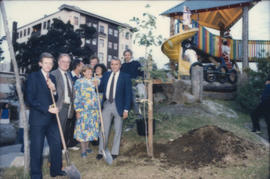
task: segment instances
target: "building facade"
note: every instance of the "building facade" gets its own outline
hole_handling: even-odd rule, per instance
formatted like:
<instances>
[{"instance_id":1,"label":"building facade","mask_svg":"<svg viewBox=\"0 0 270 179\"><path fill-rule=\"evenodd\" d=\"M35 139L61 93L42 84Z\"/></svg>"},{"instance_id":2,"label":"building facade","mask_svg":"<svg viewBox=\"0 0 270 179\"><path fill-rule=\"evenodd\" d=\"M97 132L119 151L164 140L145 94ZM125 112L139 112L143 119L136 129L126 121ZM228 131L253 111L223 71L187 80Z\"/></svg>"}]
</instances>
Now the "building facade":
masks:
<instances>
[{"instance_id":1,"label":"building facade","mask_svg":"<svg viewBox=\"0 0 270 179\"><path fill-rule=\"evenodd\" d=\"M65 5L60 6L58 11L52 14L44 16L44 17L30 23L17 28L16 31L16 41L19 43L23 43L27 42L31 35L43 35L47 34L48 30L53 22L53 19L56 18L61 20L65 23L69 22L74 26L74 30L78 29L81 25L85 24L90 27L94 27L97 32L92 39L82 39L82 45L88 45L99 58L101 63L108 65L113 57L119 58L123 63L123 53L125 49L132 49L132 39L131 26L103 17L91 13L83 10L77 7L64 4Z\"/></svg>"}]
</instances>

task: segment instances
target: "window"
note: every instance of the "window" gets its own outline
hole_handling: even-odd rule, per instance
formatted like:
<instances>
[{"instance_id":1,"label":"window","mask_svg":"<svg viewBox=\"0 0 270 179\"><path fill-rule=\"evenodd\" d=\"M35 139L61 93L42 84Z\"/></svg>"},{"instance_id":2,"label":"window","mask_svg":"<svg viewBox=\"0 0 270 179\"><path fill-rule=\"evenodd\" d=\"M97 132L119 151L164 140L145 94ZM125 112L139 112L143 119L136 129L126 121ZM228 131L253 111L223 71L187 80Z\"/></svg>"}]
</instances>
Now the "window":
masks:
<instances>
[{"instance_id":1,"label":"window","mask_svg":"<svg viewBox=\"0 0 270 179\"><path fill-rule=\"evenodd\" d=\"M108 46L111 50L112 46L112 42L109 42L108 45Z\"/></svg>"},{"instance_id":2,"label":"window","mask_svg":"<svg viewBox=\"0 0 270 179\"><path fill-rule=\"evenodd\" d=\"M95 39L93 39L92 42L93 45L96 45L97 44L97 40Z\"/></svg>"},{"instance_id":3,"label":"window","mask_svg":"<svg viewBox=\"0 0 270 179\"><path fill-rule=\"evenodd\" d=\"M104 48L104 39L99 39L99 46L100 48Z\"/></svg>"},{"instance_id":4,"label":"window","mask_svg":"<svg viewBox=\"0 0 270 179\"><path fill-rule=\"evenodd\" d=\"M89 27L91 27L92 23L91 25L91 22L88 22L87 25Z\"/></svg>"},{"instance_id":5,"label":"window","mask_svg":"<svg viewBox=\"0 0 270 179\"><path fill-rule=\"evenodd\" d=\"M98 56L100 60L100 62L104 62L104 55L101 51L100 53L99 51Z\"/></svg>"},{"instance_id":6,"label":"window","mask_svg":"<svg viewBox=\"0 0 270 179\"><path fill-rule=\"evenodd\" d=\"M99 32L106 33L104 31L104 27L105 26L101 25L99 27Z\"/></svg>"},{"instance_id":7,"label":"window","mask_svg":"<svg viewBox=\"0 0 270 179\"><path fill-rule=\"evenodd\" d=\"M112 55L108 55L108 61L110 62L112 58Z\"/></svg>"},{"instance_id":8,"label":"window","mask_svg":"<svg viewBox=\"0 0 270 179\"><path fill-rule=\"evenodd\" d=\"M114 43L114 50L117 50L118 48L118 44L116 43Z\"/></svg>"},{"instance_id":9,"label":"window","mask_svg":"<svg viewBox=\"0 0 270 179\"><path fill-rule=\"evenodd\" d=\"M20 39L22 36L22 31L20 31Z\"/></svg>"},{"instance_id":10,"label":"window","mask_svg":"<svg viewBox=\"0 0 270 179\"><path fill-rule=\"evenodd\" d=\"M113 29L109 28L109 35L113 35Z\"/></svg>"},{"instance_id":11,"label":"window","mask_svg":"<svg viewBox=\"0 0 270 179\"><path fill-rule=\"evenodd\" d=\"M27 31L27 35L30 35L30 28L28 28Z\"/></svg>"},{"instance_id":12,"label":"window","mask_svg":"<svg viewBox=\"0 0 270 179\"><path fill-rule=\"evenodd\" d=\"M91 42L88 38L85 42L86 44L90 44Z\"/></svg>"},{"instance_id":13,"label":"window","mask_svg":"<svg viewBox=\"0 0 270 179\"><path fill-rule=\"evenodd\" d=\"M93 27L97 29L97 24L93 24Z\"/></svg>"},{"instance_id":14,"label":"window","mask_svg":"<svg viewBox=\"0 0 270 179\"><path fill-rule=\"evenodd\" d=\"M118 37L118 31L116 30L114 30L114 36L117 37Z\"/></svg>"},{"instance_id":15,"label":"window","mask_svg":"<svg viewBox=\"0 0 270 179\"><path fill-rule=\"evenodd\" d=\"M129 37L129 32L126 32L125 35L125 37L128 41Z\"/></svg>"},{"instance_id":16,"label":"window","mask_svg":"<svg viewBox=\"0 0 270 179\"><path fill-rule=\"evenodd\" d=\"M48 22L43 22L43 29L46 29L47 23Z\"/></svg>"},{"instance_id":17,"label":"window","mask_svg":"<svg viewBox=\"0 0 270 179\"><path fill-rule=\"evenodd\" d=\"M50 27L50 20L48 20L47 23L47 29L51 28Z\"/></svg>"},{"instance_id":18,"label":"window","mask_svg":"<svg viewBox=\"0 0 270 179\"><path fill-rule=\"evenodd\" d=\"M26 29L24 29L24 35L22 36L26 36Z\"/></svg>"},{"instance_id":19,"label":"window","mask_svg":"<svg viewBox=\"0 0 270 179\"><path fill-rule=\"evenodd\" d=\"M19 38L19 33L20 32L16 33L16 37Z\"/></svg>"},{"instance_id":20,"label":"window","mask_svg":"<svg viewBox=\"0 0 270 179\"><path fill-rule=\"evenodd\" d=\"M125 45L125 50L129 49L129 46L127 45Z\"/></svg>"},{"instance_id":21,"label":"window","mask_svg":"<svg viewBox=\"0 0 270 179\"><path fill-rule=\"evenodd\" d=\"M74 25L79 25L79 18L75 16L74 17Z\"/></svg>"}]
</instances>

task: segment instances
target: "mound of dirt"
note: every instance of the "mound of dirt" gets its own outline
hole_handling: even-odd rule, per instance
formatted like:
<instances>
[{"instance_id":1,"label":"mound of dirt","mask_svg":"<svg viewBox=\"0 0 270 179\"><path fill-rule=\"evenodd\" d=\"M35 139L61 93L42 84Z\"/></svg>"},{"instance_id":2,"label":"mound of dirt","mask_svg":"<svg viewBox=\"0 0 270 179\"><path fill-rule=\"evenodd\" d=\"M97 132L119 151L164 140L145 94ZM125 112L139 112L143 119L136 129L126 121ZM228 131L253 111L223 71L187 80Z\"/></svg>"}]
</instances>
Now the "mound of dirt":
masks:
<instances>
[{"instance_id":1,"label":"mound of dirt","mask_svg":"<svg viewBox=\"0 0 270 179\"><path fill-rule=\"evenodd\" d=\"M231 132L227 131L215 126L205 126L200 128L190 131L179 138L173 141L166 144L154 144L155 157L163 159L171 164L178 165L184 168L188 168L195 169L199 168L203 166L225 162L224 158L233 158L238 160L247 159L246 151L255 149L257 145L251 143L246 140L236 136ZM144 144L140 144L133 147L124 155L130 156L143 157L147 156L146 155L146 148Z\"/></svg>"}]
</instances>

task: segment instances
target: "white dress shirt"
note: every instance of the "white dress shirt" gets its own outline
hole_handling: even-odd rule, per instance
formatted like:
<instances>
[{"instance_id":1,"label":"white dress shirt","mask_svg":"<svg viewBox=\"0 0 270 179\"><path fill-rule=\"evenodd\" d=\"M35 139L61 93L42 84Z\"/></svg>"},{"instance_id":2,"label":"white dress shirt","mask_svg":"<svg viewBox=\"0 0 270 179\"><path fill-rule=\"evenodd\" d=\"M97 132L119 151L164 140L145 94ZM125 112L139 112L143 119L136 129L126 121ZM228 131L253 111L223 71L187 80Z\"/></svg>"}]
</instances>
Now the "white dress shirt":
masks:
<instances>
[{"instance_id":1,"label":"white dress shirt","mask_svg":"<svg viewBox=\"0 0 270 179\"><path fill-rule=\"evenodd\" d=\"M49 73L44 72L42 68L41 71L45 79L45 80L47 84L47 82L48 78L47 80L47 75L49 75ZM53 94L56 95L56 91L54 91Z\"/></svg>"},{"instance_id":2,"label":"white dress shirt","mask_svg":"<svg viewBox=\"0 0 270 179\"><path fill-rule=\"evenodd\" d=\"M109 96L111 84L114 72L111 72L111 74L108 81L106 91L106 99L109 99ZM116 72L115 75L114 82L113 95L113 99L115 99L116 87L118 79L120 72L120 70Z\"/></svg>"},{"instance_id":3,"label":"white dress shirt","mask_svg":"<svg viewBox=\"0 0 270 179\"><path fill-rule=\"evenodd\" d=\"M65 72L59 68L59 70L61 73L64 83L64 103L70 104L70 100L71 101L69 96L68 95L68 91L67 82L65 74L66 73L68 72ZM70 86L70 87L72 91L72 83L71 83L69 78L68 77L68 82Z\"/></svg>"},{"instance_id":4,"label":"white dress shirt","mask_svg":"<svg viewBox=\"0 0 270 179\"><path fill-rule=\"evenodd\" d=\"M46 82L47 82L48 78L47 80L47 75L49 75L49 73L44 72L42 68L41 71L44 77Z\"/></svg>"}]
</instances>

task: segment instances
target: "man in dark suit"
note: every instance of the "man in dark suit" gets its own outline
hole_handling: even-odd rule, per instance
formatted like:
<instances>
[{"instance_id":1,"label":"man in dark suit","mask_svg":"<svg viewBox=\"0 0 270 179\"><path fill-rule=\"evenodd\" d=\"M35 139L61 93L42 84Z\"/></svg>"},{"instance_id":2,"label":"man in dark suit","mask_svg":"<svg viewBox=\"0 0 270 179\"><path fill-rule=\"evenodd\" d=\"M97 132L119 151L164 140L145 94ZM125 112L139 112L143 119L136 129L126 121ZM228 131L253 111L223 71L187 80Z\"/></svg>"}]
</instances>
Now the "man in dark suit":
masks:
<instances>
[{"instance_id":1,"label":"man in dark suit","mask_svg":"<svg viewBox=\"0 0 270 179\"><path fill-rule=\"evenodd\" d=\"M252 132L260 133L260 126L259 121L260 117L264 117L267 126L268 134L268 140L270 143L270 110L269 112L270 106L270 74L269 76L265 83L265 88L263 92L261 97L261 101L255 109L251 114L252 125L253 127Z\"/></svg>"},{"instance_id":2,"label":"man in dark suit","mask_svg":"<svg viewBox=\"0 0 270 179\"><path fill-rule=\"evenodd\" d=\"M53 104L50 92L51 89L56 96L55 78L51 75L49 73L53 66L53 56L49 53L42 53L39 62L41 68L38 72L34 72L30 74L27 80L26 87L26 102L30 109L29 124L30 122L30 157L31 179L42 179L42 164L43 160L42 156L45 136L47 138L50 150L50 160L51 164L50 169L50 173L52 177L66 175L66 173L61 170L62 166L62 160L61 143L59 131L55 117L55 114L58 113L58 108L51 106Z\"/></svg>"},{"instance_id":3,"label":"man in dark suit","mask_svg":"<svg viewBox=\"0 0 270 179\"><path fill-rule=\"evenodd\" d=\"M122 131L122 127L123 119L126 119L128 116L128 112L130 108L132 93L131 81L129 75L120 71L121 63L119 59L111 59L111 72L106 72L103 76L101 80L100 87L100 91L103 92L103 110L102 114L104 122L105 140L106 143L104 147L103 144L103 139L100 134L100 139L99 146L99 153L96 158L99 160L103 157L102 154L103 146L104 148L108 147L107 146L112 119L114 118L114 129L115 131L113 144L111 153L114 160L119 154L119 150Z\"/></svg>"},{"instance_id":4,"label":"man in dark suit","mask_svg":"<svg viewBox=\"0 0 270 179\"><path fill-rule=\"evenodd\" d=\"M71 60L69 55L64 53L59 55L58 60L58 69L54 70L51 74L55 77L56 81L58 100L56 104L59 109L59 116L64 135L65 135L65 140L67 140L67 134L71 131L67 131L66 128L67 120L72 118L74 113L73 102L73 83L70 76L68 72L70 65Z\"/></svg>"}]
</instances>

